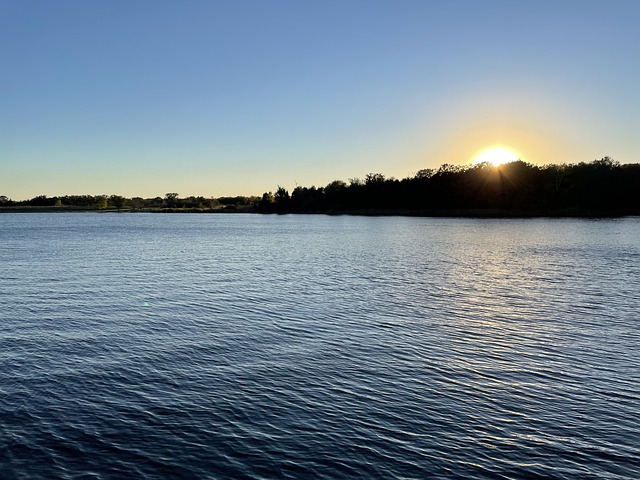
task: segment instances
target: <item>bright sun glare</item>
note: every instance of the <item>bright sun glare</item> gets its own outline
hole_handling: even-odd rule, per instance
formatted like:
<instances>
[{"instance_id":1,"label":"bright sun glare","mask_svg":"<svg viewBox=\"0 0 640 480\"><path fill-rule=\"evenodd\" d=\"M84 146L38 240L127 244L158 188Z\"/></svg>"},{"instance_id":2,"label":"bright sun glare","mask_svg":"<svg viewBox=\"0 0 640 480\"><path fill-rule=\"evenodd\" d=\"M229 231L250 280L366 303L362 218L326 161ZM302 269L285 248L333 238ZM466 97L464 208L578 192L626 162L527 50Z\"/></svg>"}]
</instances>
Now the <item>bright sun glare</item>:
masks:
<instances>
[{"instance_id":1,"label":"bright sun glare","mask_svg":"<svg viewBox=\"0 0 640 480\"><path fill-rule=\"evenodd\" d=\"M494 147L485 150L478 154L472 162L475 164L486 162L496 166L519 160L519 155L507 148L501 147Z\"/></svg>"}]
</instances>

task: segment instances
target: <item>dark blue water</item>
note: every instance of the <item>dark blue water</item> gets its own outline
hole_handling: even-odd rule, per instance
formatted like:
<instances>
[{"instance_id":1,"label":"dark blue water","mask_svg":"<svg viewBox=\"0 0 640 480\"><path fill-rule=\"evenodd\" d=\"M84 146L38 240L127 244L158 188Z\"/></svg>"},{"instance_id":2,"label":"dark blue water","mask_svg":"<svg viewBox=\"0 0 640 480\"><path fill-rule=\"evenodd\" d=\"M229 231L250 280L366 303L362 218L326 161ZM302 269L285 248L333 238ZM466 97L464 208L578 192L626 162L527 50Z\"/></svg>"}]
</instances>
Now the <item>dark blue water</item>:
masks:
<instances>
[{"instance_id":1,"label":"dark blue water","mask_svg":"<svg viewBox=\"0 0 640 480\"><path fill-rule=\"evenodd\" d=\"M598 220L489 220L299 216L104 214L1 214L0 227L0 479L243 478L471 478L638 479L640 473L640 219Z\"/></svg>"}]
</instances>

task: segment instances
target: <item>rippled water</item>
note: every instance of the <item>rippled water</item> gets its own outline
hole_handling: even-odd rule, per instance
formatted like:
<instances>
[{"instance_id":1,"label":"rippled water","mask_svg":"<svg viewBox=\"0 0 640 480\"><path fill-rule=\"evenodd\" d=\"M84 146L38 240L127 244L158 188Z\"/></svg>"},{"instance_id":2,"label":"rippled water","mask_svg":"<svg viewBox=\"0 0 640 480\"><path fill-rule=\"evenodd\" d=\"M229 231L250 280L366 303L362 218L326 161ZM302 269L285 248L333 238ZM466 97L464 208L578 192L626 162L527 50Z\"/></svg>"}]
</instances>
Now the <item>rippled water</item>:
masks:
<instances>
[{"instance_id":1,"label":"rippled water","mask_svg":"<svg viewBox=\"0 0 640 480\"><path fill-rule=\"evenodd\" d=\"M640 219L597 220L541 219L515 220L161 214L1 214L0 223L0 479L233 478L640 478Z\"/></svg>"}]
</instances>

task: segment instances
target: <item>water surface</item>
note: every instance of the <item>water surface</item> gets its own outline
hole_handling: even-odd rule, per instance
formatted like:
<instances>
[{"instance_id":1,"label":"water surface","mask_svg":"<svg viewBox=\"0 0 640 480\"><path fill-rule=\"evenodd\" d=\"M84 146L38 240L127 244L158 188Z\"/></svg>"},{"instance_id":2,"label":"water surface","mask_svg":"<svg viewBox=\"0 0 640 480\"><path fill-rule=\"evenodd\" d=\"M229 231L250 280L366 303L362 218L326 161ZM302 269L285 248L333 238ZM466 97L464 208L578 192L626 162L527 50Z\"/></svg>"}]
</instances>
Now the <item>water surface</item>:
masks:
<instances>
[{"instance_id":1,"label":"water surface","mask_svg":"<svg viewBox=\"0 0 640 480\"><path fill-rule=\"evenodd\" d=\"M233 478L589 478L630 479L640 477L640 295L640 220L384 218L364 217L81 213L77 214L1 214L0 228L0 477L8 479Z\"/></svg>"}]
</instances>

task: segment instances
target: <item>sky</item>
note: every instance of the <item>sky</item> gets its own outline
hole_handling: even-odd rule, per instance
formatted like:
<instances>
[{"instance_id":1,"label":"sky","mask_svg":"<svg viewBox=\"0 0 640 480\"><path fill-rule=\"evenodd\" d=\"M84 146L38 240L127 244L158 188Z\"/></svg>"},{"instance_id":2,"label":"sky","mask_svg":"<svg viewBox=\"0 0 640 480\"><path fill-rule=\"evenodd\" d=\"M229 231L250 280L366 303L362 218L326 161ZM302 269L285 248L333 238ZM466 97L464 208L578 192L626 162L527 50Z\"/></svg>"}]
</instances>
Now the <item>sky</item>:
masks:
<instances>
[{"instance_id":1,"label":"sky","mask_svg":"<svg viewBox=\"0 0 640 480\"><path fill-rule=\"evenodd\" d=\"M362 178L369 172L401 179L443 164L469 164L480 151L499 144L515 151L523 160L535 164L588 162L608 155L621 163L640 163L640 0L555 0L551 1L487 0L229 0L0 0L0 194L18 201L40 195L110 194L153 197L176 191L181 196L258 195L282 187L323 186L336 179Z\"/></svg>"}]
</instances>

